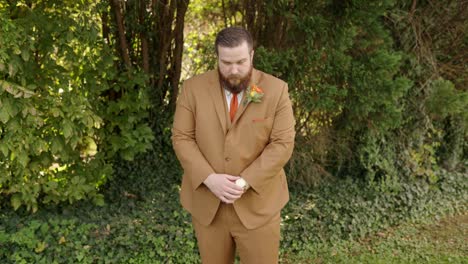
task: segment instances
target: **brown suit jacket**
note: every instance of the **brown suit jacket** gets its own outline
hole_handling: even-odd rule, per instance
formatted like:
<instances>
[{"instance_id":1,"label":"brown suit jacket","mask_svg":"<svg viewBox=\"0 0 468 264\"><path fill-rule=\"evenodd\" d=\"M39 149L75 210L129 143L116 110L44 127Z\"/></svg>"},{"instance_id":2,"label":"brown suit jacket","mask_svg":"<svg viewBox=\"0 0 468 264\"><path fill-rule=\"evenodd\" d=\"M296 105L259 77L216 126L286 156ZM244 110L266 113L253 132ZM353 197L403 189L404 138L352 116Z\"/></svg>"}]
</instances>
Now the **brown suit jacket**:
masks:
<instances>
[{"instance_id":1,"label":"brown suit jacket","mask_svg":"<svg viewBox=\"0 0 468 264\"><path fill-rule=\"evenodd\" d=\"M223 173L243 177L251 187L233 205L242 223L250 230L261 226L282 209L289 199L288 187L283 167L289 159L293 150L295 133L294 129L295 123L286 83L270 75L254 69L251 82L257 85L265 92L261 102L244 104L246 92L232 123L229 117L224 91L220 86L218 72L214 70L194 77L184 82L177 104L172 132L173 147L184 171L180 195L182 205L203 225L210 225L221 201L202 183L210 173Z\"/></svg>"}]
</instances>

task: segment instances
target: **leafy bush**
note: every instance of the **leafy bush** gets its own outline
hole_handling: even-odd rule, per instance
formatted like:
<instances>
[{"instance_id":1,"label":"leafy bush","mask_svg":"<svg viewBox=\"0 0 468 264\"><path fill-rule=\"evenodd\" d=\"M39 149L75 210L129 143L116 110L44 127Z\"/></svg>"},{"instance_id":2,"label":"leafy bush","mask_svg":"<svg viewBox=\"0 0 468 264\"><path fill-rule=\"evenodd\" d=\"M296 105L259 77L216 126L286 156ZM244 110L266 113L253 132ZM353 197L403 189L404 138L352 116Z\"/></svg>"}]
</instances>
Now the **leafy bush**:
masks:
<instances>
[{"instance_id":1,"label":"leafy bush","mask_svg":"<svg viewBox=\"0 0 468 264\"><path fill-rule=\"evenodd\" d=\"M459 214L465 212L468 207L468 173L456 173L440 172L438 176L439 181L435 184L430 185L424 180L414 178L401 184L401 189L397 192L384 193L370 186L364 181L354 180L350 178L333 182L323 183L318 187L313 189L307 189L302 186L295 186L295 190L292 194L291 201L283 213L284 222L283 235L283 251L296 252L305 251L310 244L360 238L403 222L416 222L434 217L450 214Z\"/></svg>"},{"instance_id":2,"label":"leafy bush","mask_svg":"<svg viewBox=\"0 0 468 264\"><path fill-rule=\"evenodd\" d=\"M187 39L187 51L194 65L212 65L213 58L204 56L210 48L216 31L225 26L243 26L249 29L255 40L255 66L288 82L297 125L298 145L292 164L296 172L292 177L295 181L312 185L326 175L363 177L383 190L397 190L400 179L411 177L413 172L429 181L438 181L434 172L439 165L454 171L466 157L466 91L466 72L460 63L460 50L466 49L466 23L462 23L460 10L466 7L458 0L449 4L422 2L414 5L407 1L384 0L380 1L305 1L253 1L248 5L215 1L191 1L192 13L189 28L196 30L195 36ZM207 17L214 21L208 27L204 20ZM196 73L202 67L194 67L187 70ZM451 25L450 30L446 26L448 20Z\"/></svg>"},{"instance_id":3,"label":"leafy bush","mask_svg":"<svg viewBox=\"0 0 468 264\"><path fill-rule=\"evenodd\" d=\"M105 194L109 199L104 207L94 207L84 202L56 207L48 207L31 216L23 210L3 210L0 214L0 262L7 263L199 263L198 252L189 214L181 208L178 198L180 167L164 161L174 153L164 155L154 151L144 155L139 155L132 167L124 164L117 169L116 180L105 184ZM431 186L425 181L417 178L404 184L399 192L381 193L363 181L348 179L326 180L311 189L299 184L291 184L291 200L283 212L281 252L282 256L300 255L318 248L324 250L332 245L359 238L394 225L408 221L418 222L436 216L461 213L468 208L467 173L440 173L438 182Z\"/></svg>"},{"instance_id":4,"label":"leafy bush","mask_svg":"<svg viewBox=\"0 0 468 264\"><path fill-rule=\"evenodd\" d=\"M98 192L100 186L112 175L112 160L117 154L127 160L150 147L150 142L153 137L151 129L144 123L149 103L144 89L134 89L135 86L144 86L145 76L135 71L117 71L111 49L104 44L99 33L99 23L96 12L97 6L93 1L70 2L40 1L31 7L19 1L16 5L8 5L1 0L0 8L0 126L0 205L5 206L8 199L15 210L24 204L30 211L36 211L39 203L72 202L90 197L98 204L103 204L103 196Z\"/></svg>"},{"instance_id":5,"label":"leafy bush","mask_svg":"<svg viewBox=\"0 0 468 264\"><path fill-rule=\"evenodd\" d=\"M468 92L464 91L460 91L456 90L454 84L451 82L440 78L430 83L430 94L426 101L426 107L428 108L428 112L436 118L441 119L445 118L451 115L459 115L466 120L464 124L468 123L468 114L466 110L468 106Z\"/></svg>"}]
</instances>

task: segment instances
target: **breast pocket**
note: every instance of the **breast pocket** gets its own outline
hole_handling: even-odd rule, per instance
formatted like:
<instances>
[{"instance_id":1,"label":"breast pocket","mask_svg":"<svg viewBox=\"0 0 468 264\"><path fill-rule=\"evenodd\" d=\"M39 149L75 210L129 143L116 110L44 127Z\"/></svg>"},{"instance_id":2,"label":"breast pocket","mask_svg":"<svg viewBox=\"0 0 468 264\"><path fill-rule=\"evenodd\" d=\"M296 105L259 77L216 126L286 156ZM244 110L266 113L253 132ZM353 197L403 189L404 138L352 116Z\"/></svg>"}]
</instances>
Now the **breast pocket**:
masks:
<instances>
[{"instance_id":1,"label":"breast pocket","mask_svg":"<svg viewBox=\"0 0 468 264\"><path fill-rule=\"evenodd\" d=\"M252 119L252 120L250 124L251 135L256 139L257 143L264 144L268 143L272 128L274 119L273 117L268 117L270 118L258 119Z\"/></svg>"}]
</instances>

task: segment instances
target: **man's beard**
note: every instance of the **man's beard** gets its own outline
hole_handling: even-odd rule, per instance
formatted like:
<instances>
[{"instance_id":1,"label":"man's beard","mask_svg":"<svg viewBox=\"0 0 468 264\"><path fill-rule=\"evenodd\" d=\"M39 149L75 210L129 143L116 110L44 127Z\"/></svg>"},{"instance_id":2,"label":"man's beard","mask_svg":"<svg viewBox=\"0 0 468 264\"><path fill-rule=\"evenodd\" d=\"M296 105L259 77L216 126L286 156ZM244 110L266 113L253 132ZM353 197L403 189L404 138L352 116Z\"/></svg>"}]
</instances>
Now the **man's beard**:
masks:
<instances>
[{"instance_id":1,"label":"man's beard","mask_svg":"<svg viewBox=\"0 0 468 264\"><path fill-rule=\"evenodd\" d=\"M253 67L251 66L248 73L243 77L239 75L235 75L225 76L221 73L218 66L218 70L221 86L226 89L232 93L238 93L245 90L248 86L250 82ZM232 81L233 79L237 79L238 80L236 84L231 83L231 79Z\"/></svg>"}]
</instances>

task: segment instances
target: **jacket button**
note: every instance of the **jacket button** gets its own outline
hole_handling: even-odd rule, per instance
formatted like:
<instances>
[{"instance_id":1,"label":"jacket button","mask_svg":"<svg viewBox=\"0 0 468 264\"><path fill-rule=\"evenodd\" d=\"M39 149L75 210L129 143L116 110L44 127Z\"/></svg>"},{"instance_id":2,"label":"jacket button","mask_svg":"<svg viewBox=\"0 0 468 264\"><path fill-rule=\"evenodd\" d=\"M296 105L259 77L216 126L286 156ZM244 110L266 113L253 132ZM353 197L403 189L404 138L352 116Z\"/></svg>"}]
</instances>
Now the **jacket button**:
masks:
<instances>
[{"instance_id":1,"label":"jacket button","mask_svg":"<svg viewBox=\"0 0 468 264\"><path fill-rule=\"evenodd\" d=\"M229 162L231 160L228 156L227 158L226 156L225 161Z\"/></svg>"}]
</instances>

